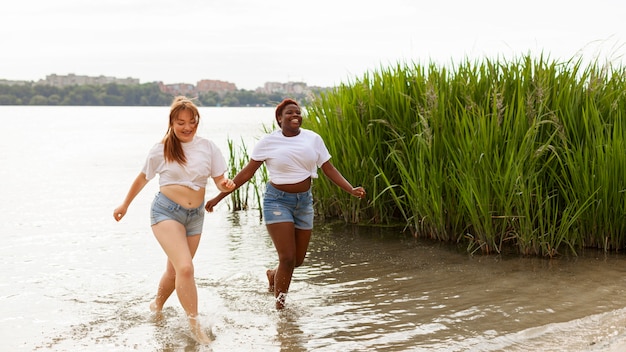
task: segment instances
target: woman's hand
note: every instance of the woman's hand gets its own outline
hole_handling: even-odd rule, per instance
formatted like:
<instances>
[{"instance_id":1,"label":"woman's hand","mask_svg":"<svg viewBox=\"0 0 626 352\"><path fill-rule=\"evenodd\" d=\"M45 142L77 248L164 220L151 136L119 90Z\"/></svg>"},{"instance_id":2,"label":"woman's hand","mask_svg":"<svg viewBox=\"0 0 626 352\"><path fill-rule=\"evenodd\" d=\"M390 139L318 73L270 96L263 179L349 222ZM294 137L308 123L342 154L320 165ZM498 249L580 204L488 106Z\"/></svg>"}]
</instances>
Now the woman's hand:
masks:
<instances>
[{"instance_id":1,"label":"woman's hand","mask_svg":"<svg viewBox=\"0 0 626 352\"><path fill-rule=\"evenodd\" d=\"M220 184L223 187L217 187L222 191L230 191L234 190L236 185L233 180L227 178L223 178L225 179L221 181Z\"/></svg>"},{"instance_id":2,"label":"woman's hand","mask_svg":"<svg viewBox=\"0 0 626 352\"><path fill-rule=\"evenodd\" d=\"M353 187L350 193L354 196L361 199L364 199L366 195L364 188L359 186L359 187Z\"/></svg>"},{"instance_id":3,"label":"woman's hand","mask_svg":"<svg viewBox=\"0 0 626 352\"><path fill-rule=\"evenodd\" d=\"M205 208L207 212L212 212L215 205L216 205L219 203L220 199L216 197L211 199L206 203Z\"/></svg>"},{"instance_id":4,"label":"woman's hand","mask_svg":"<svg viewBox=\"0 0 626 352\"><path fill-rule=\"evenodd\" d=\"M223 175L216 177L213 178L213 179L216 186L220 192L230 192L236 188L236 185L233 180L232 180L228 178Z\"/></svg>"},{"instance_id":5,"label":"woman's hand","mask_svg":"<svg viewBox=\"0 0 626 352\"><path fill-rule=\"evenodd\" d=\"M118 206L114 211L113 215L115 220L119 222L124 216L125 215L127 211L127 207L123 206Z\"/></svg>"}]
</instances>

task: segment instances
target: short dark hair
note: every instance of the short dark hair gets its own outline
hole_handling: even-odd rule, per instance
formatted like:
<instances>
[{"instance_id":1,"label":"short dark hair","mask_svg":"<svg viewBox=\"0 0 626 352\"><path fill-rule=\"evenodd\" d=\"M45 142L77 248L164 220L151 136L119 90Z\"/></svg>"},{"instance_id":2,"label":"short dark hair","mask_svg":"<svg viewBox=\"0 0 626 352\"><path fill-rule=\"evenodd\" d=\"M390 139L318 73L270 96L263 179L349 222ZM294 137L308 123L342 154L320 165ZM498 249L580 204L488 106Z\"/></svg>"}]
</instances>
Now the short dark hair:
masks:
<instances>
[{"instance_id":1,"label":"short dark hair","mask_svg":"<svg viewBox=\"0 0 626 352\"><path fill-rule=\"evenodd\" d=\"M285 99L277 105L275 112L275 117L278 118L282 113L284 109L287 105L289 105L293 104L299 107L299 105L295 100L288 98Z\"/></svg>"}]
</instances>

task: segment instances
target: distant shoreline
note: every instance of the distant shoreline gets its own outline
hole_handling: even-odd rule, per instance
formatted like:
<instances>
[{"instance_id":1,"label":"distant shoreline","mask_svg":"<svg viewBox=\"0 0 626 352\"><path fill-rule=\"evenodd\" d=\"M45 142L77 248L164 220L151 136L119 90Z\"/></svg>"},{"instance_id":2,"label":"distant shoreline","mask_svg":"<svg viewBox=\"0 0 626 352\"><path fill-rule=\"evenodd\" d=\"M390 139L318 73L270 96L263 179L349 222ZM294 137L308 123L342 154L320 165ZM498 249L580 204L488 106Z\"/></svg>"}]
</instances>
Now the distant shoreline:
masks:
<instances>
[{"instance_id":1,"label":"distant shoreline","mask_svg":"<svg viewBox=\"0 0 626 352\"><path fill-rule=\"evenodd\" d=\"M148 83L137 85L122 85L114 83L109 83L102 85L73 85L65 87L58 87L46 85L0 85L0 105L59 106L169 106L174 96L183 95L193 98L198 106L209 107L256 107L273 106L285 98L292 98L306 104L322 90L295 90L283 91L278 88L276 92L238 90L234 91L182 91L174 89L167 89L156 83Z\"/></svg>"}]
</instances>

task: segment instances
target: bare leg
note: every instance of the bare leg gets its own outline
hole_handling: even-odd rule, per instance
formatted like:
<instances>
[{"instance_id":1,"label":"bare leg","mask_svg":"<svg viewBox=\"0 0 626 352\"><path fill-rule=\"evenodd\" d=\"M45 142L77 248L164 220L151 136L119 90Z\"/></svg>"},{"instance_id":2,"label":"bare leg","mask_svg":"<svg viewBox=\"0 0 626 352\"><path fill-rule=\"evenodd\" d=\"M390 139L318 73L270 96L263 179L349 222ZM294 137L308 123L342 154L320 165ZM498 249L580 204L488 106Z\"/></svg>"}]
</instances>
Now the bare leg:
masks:
<instances>
[{"instance_id":1,"label":"bare leg","mask_svg":"<svg viewBox=\"0 0 626 352\"><path fill-rule=\"evenodd\" d=\"M171 220L166 220L152 226L153 233L168 257L168 259L174 269L174 288L177 294L179 300L188 317L192 333L199 343L210 343L211 339L206 334L197 320L198 312L198 304L197 291L194 274L194 268L192 260L200 240L200 235L186 237L185 228L178 222ZM168 291L171 295L171 279L169 275L165 280L165 285L160 284L161 295L157 294L157 300L155 300L155 308L159 309L159 299L163 301L167 299ZM162 309L162 302L160 306Z\"/></svg>"},{"instance_id":2,"label":"bare leg","mask_svg":"<svg viewBox=\"0 0 626 352\"><path fill-rule=\"evenodd\" d=\"M168 298L169 298L175 289L175 280L176 276L174 268L168 258L166 266L166 269L161 278L154 301L151 302L150 307L151 311L156 312L160 312Z\"/></svg>"},{"instance_id":3,"label":"bare leg","mask_svg":"<svg viewBox=\"0 0 626 352\"><path fill-rule=\"evenodd\" d=\"M298 267L302 265L305 259L312 232L312 230L295 229L296 253L296 260L295 267Z\"/></svg>"},{"instance_id":4,"label":"bare leg","mask_svg":"<svg viewBox=\"0 0 626 352\"><path fill-rule=\"evenodd\" d=\"M150 310L154 312L161 312L164 305L175 289L175 285L176 271L168 258L166 265L166 268L160 280L155 299L150 304ZM194 257L199 245L200 236L189 236L187 239L192 258Z\"/></svg>"},{"instance_id":5,"label":"bare leg","mask_svg":"<svg viewBox=\"0 0 626 352\"><path fill-rule=\"evenodd\" d=\"M283 309L285 305L285 296L288 292L292 277L295 267L302 264L306 255L306 251L310 240L311 230L303 230L295 229L293 223L287 222L267 225L267 228L278 254L279 263L277 267L274 271L274 295L276 299L276 309Z\"/></svg>"},{"instance_id":6,"label":"bare leg","mask_svg":"<svg viewBox=\"0 0 626 352\"><path fill-rule=\"evenodd\" d=\"M269 269L266 271L266 275L268 280L269 285L268 288L268 292L274 292L274 279L276 271L276 268L272 268L274 269Z\"/></svg>"}]
</instances>

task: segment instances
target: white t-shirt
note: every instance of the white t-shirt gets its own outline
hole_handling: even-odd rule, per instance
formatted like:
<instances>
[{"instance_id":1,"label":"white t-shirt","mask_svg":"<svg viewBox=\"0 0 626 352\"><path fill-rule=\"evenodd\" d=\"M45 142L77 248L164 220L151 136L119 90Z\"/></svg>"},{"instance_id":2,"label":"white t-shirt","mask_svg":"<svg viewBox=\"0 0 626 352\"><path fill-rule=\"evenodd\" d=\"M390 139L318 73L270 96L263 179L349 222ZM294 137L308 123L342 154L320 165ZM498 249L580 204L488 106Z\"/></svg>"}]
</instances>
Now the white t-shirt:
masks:
<instances>
[{"instance_id":1,"label":"white t-shirt","mask_svg":"<svg viewBox=\"0 0 626 352\"><path fill-rule=\"evenodd\" d=\"M251 159L265 162L269 175L270 181L276 184L291 184L300 182L309 177L318 178L317 169L323 164L331 158L331 157L321 137L315 132L301 128L298 135L291 137L287 137L283 135L281 129L264 136L255 146L251 154Z\"/></svg>"},{"instance_id":2,"label":"white t-shirt","mask_svg":"<svg viewBox=\"0 0 626 352\"><path fill-rule=\"evenodd\" d=\"M154 145L150 151L142 171L146 175L146 179L150 180L159 174L159 186L174 185L180 185L188 187L194 190L198 190L201 188L206 188L208 177L217 177L223 175L227 168L226 163L222 154L218 147L212 141L195 135L193 141L186 143L181 143L187 160L186 165L182 165L177 162L166 162L164 156L164 144L161 142Z\"/></svg>"}]
</instances>

